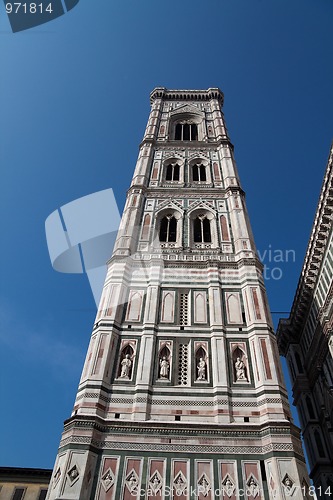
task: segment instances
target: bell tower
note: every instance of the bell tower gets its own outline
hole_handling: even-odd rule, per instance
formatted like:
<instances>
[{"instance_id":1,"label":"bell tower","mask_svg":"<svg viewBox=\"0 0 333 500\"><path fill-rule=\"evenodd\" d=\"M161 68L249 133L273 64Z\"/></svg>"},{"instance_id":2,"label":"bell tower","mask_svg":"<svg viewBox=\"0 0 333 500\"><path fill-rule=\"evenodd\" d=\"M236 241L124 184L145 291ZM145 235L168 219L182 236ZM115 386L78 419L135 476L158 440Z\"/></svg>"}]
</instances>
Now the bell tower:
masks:
<instances>
[{"instance_id":1,"label":"bell tower","mask_svg":"<svg viewBox=\"0 0 333 500\"><path fill-rule=\"evenodd\" d=\"M151 110L124 210L115 248L108 264L108 271L83 370L72 415L66 422L47 499L85 500L178 499L298 499L308 498L308 480L298 429L292 421L262 275L262 265L257 256L233 151L222 112L223 94L217 87L204 90L171 90L156 87L150 95Z\"/></svg>"}]
</instances>

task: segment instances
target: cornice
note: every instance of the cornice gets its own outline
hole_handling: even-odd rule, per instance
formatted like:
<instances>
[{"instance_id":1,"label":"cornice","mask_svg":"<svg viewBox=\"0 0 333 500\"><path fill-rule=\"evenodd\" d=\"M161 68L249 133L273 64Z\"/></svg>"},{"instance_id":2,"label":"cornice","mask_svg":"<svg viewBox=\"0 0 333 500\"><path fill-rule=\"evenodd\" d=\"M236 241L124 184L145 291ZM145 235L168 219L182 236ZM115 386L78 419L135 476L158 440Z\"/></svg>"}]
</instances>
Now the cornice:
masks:
<instances>
[{"instance_id":1,"label":"cornice","mask_svg":"<svg viewBox=\"0 0 333 500\"><path fill-rule=\"evenodd\" d=\"M274 421L269 423L255 424L249 428L249 424L234 424L232 428L228 425L206 423L204 427L198 423L164 422L142 421L138 422L122 421L108 421L98 417L82 416L76 415L65 421L65 432L75 428L89 428L105 434L156 434L159 436L179 436L190 435L195 437L204 436L213 438L217 436L231 438L236 437L240 438L253 439L262 438L269 435L282 435L289 436L290 434L299 437L299 429L293 424L288 421Z\"/></svg>"},{"instance_id":2,"label":"cornice","mask_svg":"<svg viewBox=\"0 0 333 500\"><path fill-rule=\"evenodd\" d=\"M323 260L329 236L332 229L333 207L333 143L332 143L322 186L312 229L303 265L289 318L280 320L277 331L277 338L278 344L281 354L285 356L288 348L289 343L297 343L301 334L302 330L311 302L318 279L319 273Z\"/></svg>"},{"instance_id":3,"label":"cornice","mask_svg":"<svg viewBox=\"0 0 333 500\"><path fill-rule=\"evenodd\" d=\"M198 101L208 101L213 99L218 100L222 107L224 100L224 95L222 91L218 88L211 88L204 90L195 90L189 89L183 90L175 89L177 90L168 89L164 87L157 87L150 93L150 101L151 105L156 99L161 99L165 101L189 101L193 102Z\"/></svg>"}]
</instances>

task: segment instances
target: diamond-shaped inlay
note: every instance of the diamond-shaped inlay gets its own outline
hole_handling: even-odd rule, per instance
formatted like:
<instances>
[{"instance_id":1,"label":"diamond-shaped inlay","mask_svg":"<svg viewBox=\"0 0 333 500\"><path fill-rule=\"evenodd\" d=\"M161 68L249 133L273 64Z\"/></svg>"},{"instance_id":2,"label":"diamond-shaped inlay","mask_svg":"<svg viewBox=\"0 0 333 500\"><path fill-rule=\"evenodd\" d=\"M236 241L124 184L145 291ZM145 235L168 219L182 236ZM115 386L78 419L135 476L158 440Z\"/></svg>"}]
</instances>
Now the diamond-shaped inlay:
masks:
<instances>
[{"instance_id":1,"label":"diamond-shaped inlay","mask_svg":"<svg viewBox=\"0 0 333 500\"><path fill-rule=\"evenodd\" d=\"M211 489L211 484L209 480L209 479L205 473L203 473L200 477L198 481L198 493L201 493L204 497L208 496L208 494Z\"/></svg>"},{"instance_id":2,"label":"diamond-shaped inlay","mask_svg":"<svg viewBox=\"0 0 333 500\"><path fill-rule=\"evenodd\" d=\"M173 482L173 485L176 491L176 495L181 496L185 491L187 487L187 481L183 473L180 470L176 476Z\"/></svg>"},{"instance_id":3,"label":"diamond-shaped inlay","mask_svg":"<svg viewBox=\"0 0 333 500\"><path fill-rule=\"evenodd\" d=\"M72 486L79 478L80 473L78 468L77 465L74 465L67 473L67 475L70 481L70 485Z\"/></svg>"},{"instance_id":4,"label":"diamond-shaped inlay","mask_svg":"<svg viewBox=\"0 0 333 500\"><path fill-rule=\"evenodd\" d=\"M126 485L130 493L137 493L137 492L139 485L139 478L137 474L133 468L129 473L126 478Z\"/></svg>"},{"instance_id":5,"label":"diamond-shaped inlay","mask_svg":"<svg viewBox=\"0 0 333 500\"><path fill-rule=\"evenodd\" d=\"M53 486L54 488L60 479L61 473L60 467L59 467L54 475L53 482Z\"/></svg>"},{"instance_id":6,"label":"diamond-shaped inlay","mask_svg":"<svg viewBox=\"0 0 333 500\"><path fill-rule=\"evenodd\" d=\"M161 488L162 490L163 482L162 478L160 474L157 470L156 470L150 478L149 481L149 489L151 489L155 496L159 491Z\"/></svg>"},{"instance_id":7,"label":"diamond-shaped inlay","mask_svg":"<svg viewBox=\"0 0 333 500\"><path fill-rule=\"evenodd\" d=\"M260 490L258 480L253 476L255 475L251 474L248 479L246 483L248 493L254 497L252 498L256 498L259 494Z\"/></svg>"},{"instance_id":8,"label":"diamond-shaped inlay","mask_svg":"<svg viewBox=\"0 0 333 500\"><path fill-rule=\"evenodd\" d=\"M230 498L233 494L235 490L236 486L231 477L229 474L226 474L226 475L222 481L222 488L223 494L228 496Z\"/></svg>"},{"instance_id":9,"label":"diamond-shaped inlay","mask_svg":"<svg viewBox=\"0 0 333 500\"><path fill-rule=\"evenodd\" d=\"M112 487L115 481L115 478L113 473L111 469L109 467L104 473L102 476L101 480L102 484L103 487L106 492Z\"/></svg>"},{"instance_id":10,"label":"diamond-shaped inlay","mask_svg":"<svg viewBox=\"0 0 333 500\"><path fill-rule=\"evenodd\" d=\"M294 487L294 482L288 474L285 474L284 479L283 477L282 483L284 487L286 494L289 494L287 495L292 496L295 488Z\"/></svg>"},{"instance_id":11,"label":"diamond-shaped inlay","mask_svg":"<svg viewBox=\"0 0 333 500\"><path fill-rule=\"evenodd\" d=\"M274 479L272 475L270 475L269 485L270 487L270 491L272 495L272 496L275 500L277 494L276 487L276 485Z\"/></svg>"}]
</instances>

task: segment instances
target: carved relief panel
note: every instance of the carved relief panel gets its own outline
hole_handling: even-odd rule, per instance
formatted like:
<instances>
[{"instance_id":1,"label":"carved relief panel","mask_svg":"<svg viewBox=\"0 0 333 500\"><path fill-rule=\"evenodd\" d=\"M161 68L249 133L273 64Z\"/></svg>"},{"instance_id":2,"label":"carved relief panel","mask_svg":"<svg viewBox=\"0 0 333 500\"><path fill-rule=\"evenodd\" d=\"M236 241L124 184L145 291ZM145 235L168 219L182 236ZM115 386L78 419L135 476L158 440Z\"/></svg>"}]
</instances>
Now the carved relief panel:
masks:
<instances>
[{"instance_id":1,"label":"carved relief panel","mask_svg":"<svg viewBox=\"0 0 333 500\"><path fill-rule=\"evenodd\" d=\"M123 470L122 488L121 499L124 500L133 500L133 498L139 498L139 493L141 486L141 477L142 473L143 459L128 457L126 459L126 463Z\"/></svg>"},{"instance_id":2,"label":"carved relief panel","mask_svg":"<svg viewBox=\"0 0 333 500\"><path fill-rule=\"evenodd\" d=\"M243 480L244 488L246 492L246 498L249 500L264 500L264 495L262 483L261 481L260 464L258 461L243 461L242 464L243 476Z\"/></svg>"},{"instance_id":3,"label":"carved relief panel","mask_svg":"<svg viewBox=\"0 0 333 500\"><path fill-rule=\"evenodd\" d=\"M120 461L119 456L112 456L110 457L105 457L102 462L97 498L100 500L115 500L116 487L118 479L119 461Z\"/></svg>"},{"instance_id":4,"label":"carved relief panel","mask_svg":"<svg viewBox=\"0 0 333 500\"><path fill-rule=\"evenodd\" d=\"M172 498L176 498L180 500L188 500L190 491L190 461L186 459L182 460L172 460L171 467L171 478L172 494L173 494Z\"/></svg>"},{"instance_id":5,"label":"carved relief panel","mask_svg":"<svg viewBox=\"0 0 333 500\"><path fill-rule=\"evenodd\" d=\"M219 488L221 492L221 498L231 500L238 500L238 481L237 466L237 462L233 460L219 460Z\"/></svg>"},{"instance_id":6,"label":"carved relief panel","mask_svg":"<svg viewBox=\"0 0 333 500\"><path fill-rule=\"evenodd\" d=\"M164 499L165 486L166 480L166 459L155 459L149 458L147 474L147 500L154 500L158 498L162 500Z\"/></svg>"},{"instance_id":7,"label":"carved relief panel","mask_svg":"<svg viewBox=\"0 0 333 500\"><path fill-rule=\"evenodd\" d=\"M196 483L196 487L198 495L198 500L203 500L207 499L211 500L215 500L214 489L213 461L209 460L195 460Z\"/></svg>"}]
</instances>

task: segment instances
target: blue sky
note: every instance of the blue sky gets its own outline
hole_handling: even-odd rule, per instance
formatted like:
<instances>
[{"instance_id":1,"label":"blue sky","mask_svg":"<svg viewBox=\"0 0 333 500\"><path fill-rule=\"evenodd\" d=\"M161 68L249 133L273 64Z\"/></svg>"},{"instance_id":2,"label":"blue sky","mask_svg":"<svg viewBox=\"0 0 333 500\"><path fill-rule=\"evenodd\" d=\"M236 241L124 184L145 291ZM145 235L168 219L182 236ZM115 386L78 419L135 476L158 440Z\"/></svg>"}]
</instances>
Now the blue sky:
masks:
<instances>
[{"instance_id":1,"label":"blue sky","mask_svg":"<svg viewBox=\"0 0 333 500\"><path fill-rule=\"evenodd\" d=\"M95 306L86 276L55 273L51 267L44 232L44 219L57 208L79 197L111 187L122 210L149 112L149 93L156 85L171 88L197 88L220 87L225 95L224 111L248 205L252 225L259 252L293 250L296 258L284 263L265 263L269 266L281 268L282 278L276 281L268 274L267 287L272 311L288 311L291 305L310 232L332 138L333 84L332 0L210 0L171 0L167 3L149 0L82 0L71 12L49 23L29 31L12 34L2 2L0 6L0 166L1 170L0 197L2 227L0 309L1 429L0 465L51 468L55 458L64 420L70 416L95 314Z\"/></svg>"}]
</instances>

